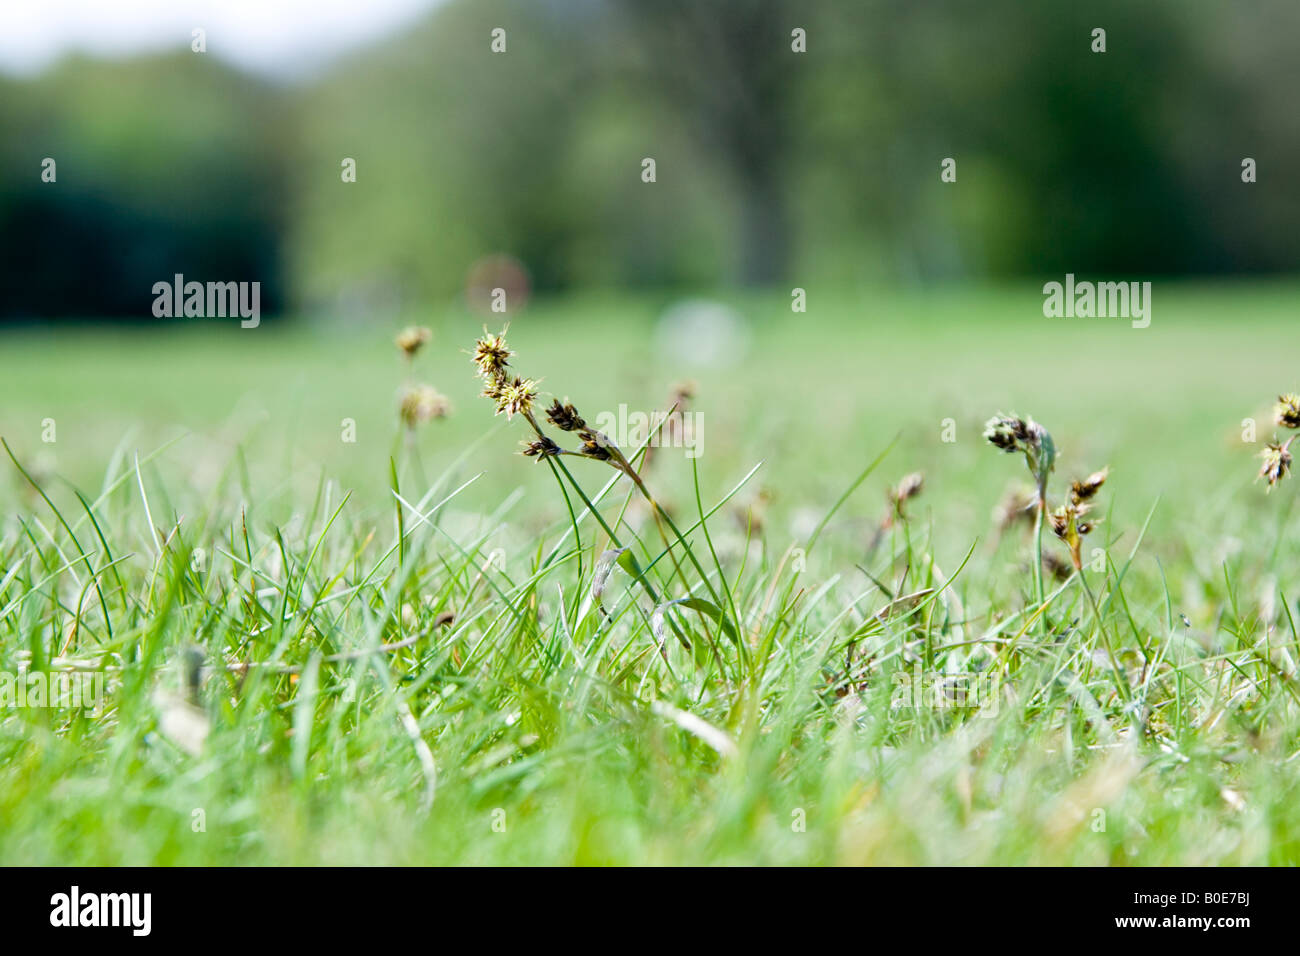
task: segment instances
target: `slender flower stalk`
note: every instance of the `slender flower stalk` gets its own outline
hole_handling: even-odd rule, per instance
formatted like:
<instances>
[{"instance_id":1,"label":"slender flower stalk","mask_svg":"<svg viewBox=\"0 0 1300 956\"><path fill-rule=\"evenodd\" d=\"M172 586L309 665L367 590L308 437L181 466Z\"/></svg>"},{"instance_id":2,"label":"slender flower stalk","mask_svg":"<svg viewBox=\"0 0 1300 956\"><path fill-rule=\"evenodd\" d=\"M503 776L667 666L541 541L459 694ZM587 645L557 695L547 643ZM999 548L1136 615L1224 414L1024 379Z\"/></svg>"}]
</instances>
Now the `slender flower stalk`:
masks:
<instances>
[{"instance_id":1,"label":"slender flower stalk","mask_svg":"<svg viewBox=\"0 0 1300 956\"><path fill-rule=\"evenodd\" d=\"M1098 629L1102 637L1108 659L1116 675L1116 685L1121 698L1127 705L1131 700L1131 691L1126 673L1121 666L1108 632L1104 625L1099 605L1087 581L1086 575L1080 566L1076 565L1076 571L1090 603Z\"/></svg>"},{"instance_id":2,"label":"slender flower stalk","mask_svg":"<svg viewBox=\"0 0 1300 956\"><path fill-rule=\"evenodd\" d=\"M1109 466L1082 479L1072 482L1065 504L1052 511L1050 516L1053 533L1069 547L1071 563L1087 596L1110 663L1115 673L1120 696L1127 703L1132 698L1126 675L1121 666L1097 600L1088 582L1081 558L1082 539L1096 527L1096 521L1087 517L1094 506L1096 498L1109 475Z\"/></svg>"},{"instance_id":3,"label":"slender flower stalk","mask_svg":"<svg viewBox=\"0 0 1300 956\"><path fill-rule=\"evenodd\" d=\"M403 427L402 432L406 453L419 476L423 478L423 470L419 460L416 436L418 427L432 420L446 418L450 411L450 404L447 398L431 385L416 383L412 378L414 358L421 348L431 340L432 334L428 328L411 326L401 331L394 340L405 361L404 382L398 396L398 416Z\"/></svg>"},{"instance_id":4,"label":"slender flower stalk","mask_svg":"<svg viewBox=\"0 0 1300 956\"><path fill-rule=\"evenodd\" d=\"M575 434L581 445L574 449L563 448L542 429L535 409L538 381L510 374L510 361L514 354L506 343L505 332L491 334L486 331L476 343L472 356L478 375L484 381L483 395L496 403L495 413L512 419L517 415L525 420L536 437L525 443L521 453L538 461L545 460L561 472L582 498L616 546L623 547L563 464L563 457L572 456L604 462L628 478L649 504L669 555L679 577L685 580L664 528L664 524L672 531L715 603L721 607L721 600L711 581L671 517L658 503L632 464L617 445L606 435L590 427L574 405L556 398L545 412L547 422L562 432ZM638 576L657 602L658 598L633 560Z\"/></svg>"},{"instance_id":5,"label":"slender flower stalk","mask_svg":"<svg viewBox=\"0 0 1300 956\"><path fill-rule=\"evenodd\" d=\"M1070 484L1065 503L1047 513L1047 482L1055 464L1056 450L1050 433L1031 419L1000 415L987 422L985 436L990 443L1008 453L1021 452L1035 481L1035 545L1034 578L1040 609L1045 603L1043 574L1042 531L1045 523L1049 523L1055 536L1067 545L1071 564L1086 594L1109 661L1115 672L1119 695L1127 704L1131 697L1130 689L1104 622L1100 607L1087 581L1081 557L1082 538L1093 530L1095 522L1087 517L1094 505L1096 498L1109 475L1109 468L1104 468Z\"/></svg>"},{"instance_id":6,"label":"slender flower stalk","mask_svg":"<svg viewBox=\"0 0 1300 956\"><path fill-rule=\"evenodd\" d=\"M1047 481L1055 465L1056 453L1054 442L1047 430L1033 420L999 414L987 422L984 436L991 444L1007 453L1021 452L1034 479L1037 496L1034 517L1034 553L1033 576L1035 593L1040 607L1046 602L1042 567L1042 533L1046 515Z\"/></svg>"}]
</instances>

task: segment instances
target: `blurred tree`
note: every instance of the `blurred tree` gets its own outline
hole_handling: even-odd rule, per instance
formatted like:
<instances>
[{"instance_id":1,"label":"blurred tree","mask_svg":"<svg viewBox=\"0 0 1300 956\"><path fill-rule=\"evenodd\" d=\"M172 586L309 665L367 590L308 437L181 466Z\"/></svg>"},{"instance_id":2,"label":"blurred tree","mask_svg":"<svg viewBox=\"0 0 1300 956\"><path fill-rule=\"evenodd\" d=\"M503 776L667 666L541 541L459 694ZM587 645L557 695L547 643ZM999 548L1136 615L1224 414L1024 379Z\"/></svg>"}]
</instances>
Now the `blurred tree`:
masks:
<instances>
[{"instance_id":1,"label":"blurred tree","mask_svg":"<svg viewBox=\"0 0 1300 956\"><path fill-rule=\"evenodd\" d=\"M272 314L284 299L280 240L285 228L286 171L291 137L283 98L270 87L206 57L181 54L108 64L73 58L34 82L9 84L9 95L0 96L0 271L0 317L117 316L151 320L154 284L181 273L197 281L261 281L263 311ZM56 160L56 182L41 181L41 162L46 157Z\"/></svg>"},{"instance_id":2,"label":"blurred tree","mask_svg":"<svg viewBox=\"0 0 1300 956\"><path fill-rule=\"evenodd\" d=\"M665 102L688 126L701 145L701 152L721 164L734 190L740 213L736 234L739 246L739 279L747 284L765 284L786 278L792 242L786 196L792 148L792 90L799 81L798 58L803 55L792 50L792 29L798 26L806 9L791 0L718 0L706 5L686 0L610 0L623 17L618 43L611 44L611 67L633 70L639 83L658 92ZM627 51L640 48L641 56L628 58Z\"/></svg>"}]
</instances>

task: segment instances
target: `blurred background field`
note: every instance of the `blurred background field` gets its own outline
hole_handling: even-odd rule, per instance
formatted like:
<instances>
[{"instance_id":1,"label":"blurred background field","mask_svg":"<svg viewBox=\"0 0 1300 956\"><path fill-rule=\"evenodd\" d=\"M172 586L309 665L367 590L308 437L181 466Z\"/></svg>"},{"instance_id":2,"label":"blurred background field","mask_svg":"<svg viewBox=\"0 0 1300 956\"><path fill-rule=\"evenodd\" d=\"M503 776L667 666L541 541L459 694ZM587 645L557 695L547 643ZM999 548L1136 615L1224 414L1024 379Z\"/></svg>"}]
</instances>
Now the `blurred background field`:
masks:
<instances>
[{"instance_id":1,"label":"blurred background field","mask_svg":"<svg viewBox=\"0 0 1300 956\"><path fill-rule=\"evenodd\" d=\"M1270 403L1279 383L1291 384L1297 336L1293 282L1158 284L1150 328L1134 331L1124 319L1044 319L1039 288L1028 284L811 297L809 311L791 323L785 295L750 293L686 307L699 320L686 335L672 317L682 303L664 296L580 296L540 300L511 322L517 369L542 380L542 391L571 399L592 419L601 411L668 409L675 384L688 380L697 386L689 408L703 415L702 484L721 493L761 460L765 464L738 508L756 505L779 543L793 541L871 458L897 437L877 484L916 469L926 473L925 511L937 524L950 561L993 530L992 507L1021 471L982 442L982 423L997 410L1032 414L1051 428L1061 451L1058 476L1067 480L1112 464L1113 528L1131 535L1160 497L1152 527L1161 531L1206 527L1264 506L1264 485L1254 482L1258 452L1273 433ZM20 456L93 492L116 453L144 455L180 437L153 465L199 489L214 483L239 448L257 496L282 520L305 505L320 478L333 478L379 515L388 511L388 460L399 436L395 401L406 371L392 340L397 324L333 327L299 321L250 330L214 325L33 328L5 340L6 373L0 381L0 429ZM527 429L492 416L467 354L484 318L460 307L425 314L435 338L414 364L414 378L432 383L452 399L452 414L421 429L417 444L427 474L483 475L457 502L467 509L488 509L522 488L538 518L557 519L563 506L535 463L516 454ZM668 500L689 504L691 467L682 449L663 449L655 468ZM850 509L873 521L883 503L866 490ZM12 502L23 484L15 472L0 487ZM44 421L56 421L57 443L41 442ZM1257 443L1243 440L1245 418L1257 421ZM356 421L356 443L343 441L344 418ZM714 332L702 349L699 322Z\"/></svg>"}]
</instances>

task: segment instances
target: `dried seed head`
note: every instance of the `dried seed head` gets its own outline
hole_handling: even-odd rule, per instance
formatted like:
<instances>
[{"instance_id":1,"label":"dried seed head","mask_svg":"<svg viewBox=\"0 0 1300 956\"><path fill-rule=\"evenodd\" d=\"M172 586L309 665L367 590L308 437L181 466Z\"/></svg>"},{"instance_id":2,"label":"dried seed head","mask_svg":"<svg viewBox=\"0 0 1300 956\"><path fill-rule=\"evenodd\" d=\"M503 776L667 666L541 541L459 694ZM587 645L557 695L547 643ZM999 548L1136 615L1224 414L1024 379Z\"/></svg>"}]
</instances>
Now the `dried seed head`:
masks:
<instances>
[{"instance_id":1,"label":"dried seed head","mask_svg":"<svg viewBox=\"0 0 1300 956\"><path fill-rule=\"evenodd\" d=\"M1290 429L1300 428L1300 395L1289 393L1280 396L1275 407L1275 419L1276 423Z\"/></svg>"},{"instance_id":2,"label":"dried seed head","mask_svg":"<svg viewBox=\"0 0 1300 956\"><path fill-rule=\"evenodd\" d=\"M524 447L522 454L527 457L534 457L540 462L542 458L560 455L562 449L549 437L544 436L539 439L523 443Z\"/></svg>"},{"instance_id":3,"label":"dried seed head","mask_svg":"<svg viewBox=\"0 0 1300 956\"><path fill-rule=\"evenodd\" d=\"M1109 466L1092 474L1085 479L1073 482L1071 486L1071 500L1076 504L1090 500L1097 494L1108 477Z\"/></svg>"},{"instance_id":4,"label":"dried seed head","mask_svg":"<svg viewBox=\"0 0 1300 956\"><path fill-rule=\"evenodd\" d=\"M984 437L998 448L1008 452L1020 450L1030 454L1037 454L1046 433L1042 426L1031 419L1027 420L1014 415L997 415L986 423Z\"/></svg>"},{"instance_id":5,"label":"dried seed head","mask_svg":"<svg viewBox=\"0 0 1300 956\"><path fill-rule=\"evenodd\" d=\"M548 421L563 431L570 432L582 430L586 427L586 423L572 404L561 403L559 399L555 399L546 414Z\"/></svg>"},{"instance_id":6,"label":"dried seed head","mask_svg":"<svg viewBox=\"0 0 1300 956\"><path fill-rule=\"evenodd\" d=\"M924 479L922 473L914 472L905 476L896 487L889 489L887 493L896 513L901 517L903 513L903 506L905 502L918 495L922 490Z\"/></svg>"},{"instance_id":7,"label":"dried seed head","mask_svg":"<svg viewBox=\"0 0 1300 956\"><path fill-rule=\"evenodd\" d=\"M894 499L900 503L916 496L921 492L924 480L923 473L915 472L905 476L894 490L893 495Z\"/></svg>"},{"instance_id":8,"label":"dried seed head","mask_svg":"<svg viewBox=\"0 0 1300 956\"><path fill-rule=\"evenodd\" d=\"M1050 512L1048 516L1052 532L1060 539L1068 542L1072 514L1069 506L1062 506Z\"/></svg>"},{"instance_id":9,"label":"dried seed head","mask_svg":"<svg viewBox=\"0 0 1300 956\"><path fill-rule=\"evenodd\" d=\"M611 442L604 434L589 428L584 428L579 431L579 436L584 443L580 453L590 458L607 461L612 457L609 448Z\"/></svg>"},{"instance_id":10,"label":"dried seed head","mask_svg":"<svg viewBox=\"0 0 1300 956\"><path fill-rule=\"evenodd\" d=\"M1074 482L1068 502L1052 511L1047 517L1053 534L1065 543L1069 548L1073 567L1080 571L1082 567L1080 551L1083 537L1093 530L1095 522L1083 521L1083 517L1091 511L1092 507L1088 502L1079 500L1077 493L1081 487L1090 498L1105 479L1105 471L1096 473L1083 482Z\"/></svg>"},{"instance_id":11,"label":"dried seed head","mask_svg":"<svg viewBox=\"0 0 1300 956\"><path fill-rule=\"evenodd\" d=\"M413 357L431 338L431 331L425 327L410 326L404 329L398 334L395 340L397 347L409 358Z\"/></svg>"},{"instance_id":12,"label":"dried seed head","mask_svg":"<svg viewBox=\"0 0 1300 956\"><path fill-rule=\"evenodd\" d=\"M505 376L509 360L513 354L506 344L505 329L500 333L494 335L486 333L476 342L473 358L479 375L490 383Z\"/></svg>"},{"instance_id":13,"label":"dried seed head","mask_svg":"<svg viewBox=\"0 0 1300 956\"><path fill-rule=\"evenodd\" d=\"M1088 524L1080 526L1077 520L1079 515L1079 506L1068 504L1053 510L1048 517L1053 533L1069 547L1072 566L1079 571L1082 566L1080 553L1081 543L1081 535L1092 529Z\"/></svg>"},{"instance_id":14,"label":"dried seed head","mask_svg":"<svg viewBox=\"0 0 1300 956\"><path fill-rule=\"evenodd\" d=\"M502 377L493 387L490 383L489 388L484 391L487 396L490 388L494 391L489 397L495 398L497 405L495 414L506 414L508 419L512 419L515 414L530 415L532 410L532 404L536 397L536 382L531 379L524 379L517 376L508 382Z\"/></svg>"},{"instance_id":15,"label":"dried seed head","mask_svg":"<svg viewBox=\"0 0 1300 956\"><path fill-rule=\"evenodd\" d=\"M997 448L1009 453L1016 451L1018 447L1015 425L1024 423L1001 416L989 420L985 428L984 437Z\"/></svg>"},{"instance_id":16,"label":"dried seed head","mask_svg":"<svg viewBox=\"0 0 1300 956\"><path fill-rule=\"evenodd\" d=\"M401 395L399 410L402 421L411 428L435 418L442 418L447 415L450 407L447 399L430 385L415 385L405 388Z\"/></svg>"},{"instance_id":17,"label":"dried seed head","mask_svg":"<svg viewBox=\"0 0 1300 956\"><path fill-rule=\"evenodd\" d=\"M1292 458L1288 446L1270 442L1262 453L1262 457L1264 461L1260 471L1260 476L1266 479L1270 488L1286 477L1292 462Z\"/></svg>"},{"instance_id":18,"label":"dried seed head","mask_svg":"<svg viewBox=\"0 0 1300 956\"><path fill-rule=\"evenodd\" d=\"M1055 446L1050 434L1038 423L1015 416L998 415L987 422L984 436L990 443L1006 452L1022 451L1028 467L1035 480L1040 496L1044 493L1049 476L1054 467L1056 455Z\"/></svg>"},{"instance_id":19,"label":"dried seed head","mask_svg":"<svg viewBox=\"0 0 1300 956\"><path fill-rule=\"evenodd\" d=\"M503 389L508 384L504 378L498 378L485 381L481 395L495 402L499 400Z\"/></svg>"}]
</instances>

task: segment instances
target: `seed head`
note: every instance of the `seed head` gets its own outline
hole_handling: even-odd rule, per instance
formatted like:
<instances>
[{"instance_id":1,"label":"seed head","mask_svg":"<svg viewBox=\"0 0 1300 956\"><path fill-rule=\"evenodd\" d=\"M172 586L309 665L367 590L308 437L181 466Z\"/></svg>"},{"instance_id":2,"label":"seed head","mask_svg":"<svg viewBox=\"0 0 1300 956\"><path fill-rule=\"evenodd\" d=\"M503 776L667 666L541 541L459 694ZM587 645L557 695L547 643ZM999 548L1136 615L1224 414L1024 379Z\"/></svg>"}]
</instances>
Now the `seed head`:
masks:
<instances>
[{"instance_id":1,"label":"seed head","mask_svg":"<svg viewBox=\"0 0 1300 956\"><path fill-rule=\"evenodd\" d=\"M888 495L896 513L901 517L903 513L903 507L905 502L920 494L924 480L923 473L915 472L905 476L896 487L889 489Z\"/></svg>"},{"instance_id":2,"label":"seed head","mask_svg":"<svg viewBox=\"0 0 1300 956\"><path fill-rule=\"evenodd\" d=\"M505 377L510 358L513 354L506 344L505 329L499 334L488 334L485 329L484 335L477 340L473 357L479 375L489 382Z\"/></svg>"},{"instance_id":3,"label":"seed head","mask_svg":"<svg viewBox=\"0 0 1300 956\"><path fill-rule=\"evenodd\" d=\"M1287 428L1294 429L1300 428L1300 395L1289 393L1280 396L1275 407L1275 419L1276 423Z\"/></svg>"},{"instance_id":4,"label":"seed head","mask_svg":"<svg viewBox=\"0 0 1300 956\"><path fill-rule=\"evenodd\" d=\"M508 383L503 377L494 384L490 383L484 394L495 398L497 405L495 414L506 414L508 419L512 419L515 414L531 415L533 401L536 397L536 382L531 379L524 379L517 376Z\"/></svg>"},{"instance_id":5,"label":"seed head","mask_svg":"<svg viewBox=\"0 0 1300 956\"><path fill-rule=\"evenodd\" d=\"M1078 520L1086 506L1077 505L1070 503L1053 510L1048 516L1052 532L1069 547L1072 566L1077 570L1081 570L1081 538L1093 529L1089 523L1080 523Z\"/></svg>"},{"instance_id":6,"label":"seed head","mask_svg":"<svg viewBox=\"0 0 1300 956\"><path fill-rule=\"evenodd\" d=\"M1056 454L1054 443L1047 430L1031 419L1024 419L1017 416L998 415L988 421L985 428L984 437L996 447L1008 453L1019 451L1023 453L1028 467L1035 480L1041 496L1046 487L1048 477L1054 466Z\"/></svg>"},{"instance_id":7,"label":"seed head","mask_svg":"<svg viewBox=\"0 0 1300 956\"><path fill-rule=\"evenodd\" d=\"M580 453L594 459L607 461L612 457L609 447L611 443L604 434L589 428L584 428L579 431L579 436L584 443Z\"/></svg>"},{"instance_id":8,"label":"seed head","mask_svg":"<svg viewBox=\"0 0 1300 956\"><path fill-rule=\"evenodd\" d=\"M523 443L524 447L522 454L527 457L535 457L539 463L543 458L560 455L562 449L549 437L543 436L542 438Z\"/></svg>"},{"instance_id":9,"label":"seed head","mask_svg":"<svg viewBox=\"0 0 1300 956\"><path fill-rule=\"evenodd\" d=\"M1071 512L1069 506L1062 505L1048 514L1051 529L1056 536L1064 541L1068 541Z\"/></svg>"},{"instance_id":10,"label":"seed head","mask_svg":"<svg viewBox=\"0 0 1300 956\"><path fill-rule=\"evenodd\" d=\"M1008 452L1017 450L1036 451L1041 444L1041 440L1046 431L1032 419L1028 420L1015 416L998 415L986 422L984 437L997 447Z\"/></svg>"},{"instance_id":11,"label":"seed head","mask_svg":"<svg viewBox=\"0 0 1300 956\"><path fill-rule=\"evenodd\" d=\"M984 436L994 446L1006 452L1011 453L1017 450L1018 445L1013 428L1013 423L1007 419L999 417L990 420L986 425Z\"/></svg>"},{"instance_id":12,"label":"seed head","mask_svg":"<svg viewBox=\"0 0 1300 956\"><path fill-rule=\"evenodd\" d=\"M901 502L917 496L922 490L924 480L923 473L915 472L905 476L894 491L894 499Z\"/></svg>"},{"instance_id":13,"label":"seed head","mask_svg":"<svg viewBox=\"0 0 1300 956\"><path fill-rule=\"evenodd\" d=\"M397 346L408 358L412 358L431 338L431 331L425 327L410 326L404 329L398 334L395 340Z\"/></svg>"},{"instance_id":14,"label":"seed head","mask_svg":"<svg viewBox=\"0 0 1300 956\"><path fill-rule=\"evenodd\" d=\"M1260 476L1266 479L1270 489L1286 476L1292 463L1292 457L1288 447L1289 441L1287 445L1272 443L1267 444L1262 456L1264 462L1260 471Z\"/></svg>"},{"instance_id":15,"label":"seed head","mask_svg":"<svg viewBox=\"0 0 1300 956\"><path fill-rule=\"evenodd\" d=\"M1090 475L1085 479L1073 482L1071 486L1071 501L1076 504L1091 500L1098 493L1108 476L1109 466Z\"/></svg>"},{"instance_id":16,"label":"seed head","mask_svg":"<svg viewBox=\"0 0 1300 956\"><path fill-rule=\"evenodd\" d=\"M418 425L435 418L444 418L448 413L450 407L447 399L430 385L415 385L407 388L402 392L399 408L401 419L410 428L414 428Z\"/></svg>"},{"instance_id":17,"label":"seed head","mask_svg":"<svg viewBox=\"0 0 1300 956\"><path fill-rule=\"evenodd\" d=\"M582 430L586 427L586 423L572 404L561 403L559 399L555 399L546 414L547 420L563 431L570 432Z\"/></svg>"},{"instance_id":18,"label":"seed head","mask_svg":"<svg viewBox=\"0 0 1300 956\"><path fill-rule=\"evenodd\" d=\"M1106 469L1083 481L1073 483L1069 501L1051 512L1048 519L1052 532L1069 547L1072 565L1077 570L1081 569L1081 549L1082 537L1087 535L1094 529L1095 522L1082 520L1092 509L1092 505L1080 497L1089 498L1095 495L1106 477Z\"/></svg>"}]
</instances>

